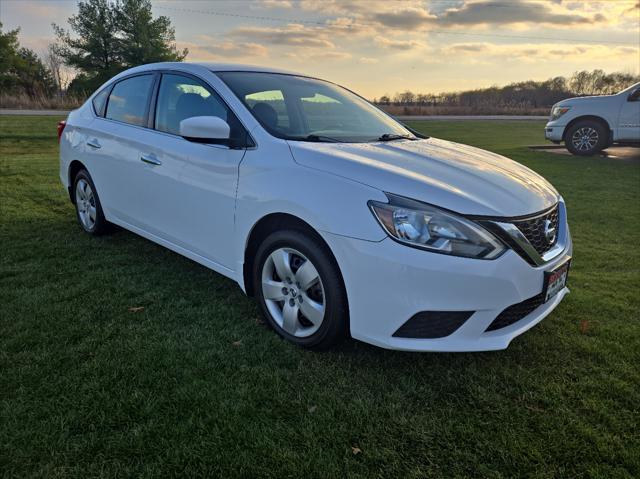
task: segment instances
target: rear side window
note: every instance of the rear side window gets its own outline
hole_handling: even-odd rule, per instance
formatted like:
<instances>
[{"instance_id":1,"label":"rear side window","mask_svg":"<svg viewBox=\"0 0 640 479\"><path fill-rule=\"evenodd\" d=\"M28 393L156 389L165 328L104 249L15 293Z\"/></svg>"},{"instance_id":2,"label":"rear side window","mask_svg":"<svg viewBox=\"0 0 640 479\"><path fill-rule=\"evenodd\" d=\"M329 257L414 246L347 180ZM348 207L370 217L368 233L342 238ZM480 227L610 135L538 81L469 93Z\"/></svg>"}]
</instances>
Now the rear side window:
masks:
<instances>
[{"instance_id":1,"label":"rear side window","mask_svg":"<svg viewBox=\"0 0 640 479\"><path fill-rule=\"evenodd\" d=\"M106 118L140 126L146 126L146 116L148 101L153 81L153 75L142 75L126 79L119 82L112 89L107 105Z\"/></svg>"},{"instance_id":2,"label":"rear side window","mask_svg":"<svg viewBox=\"0 0 640 479\"><path fill-rule=\"evenodd\" d=\"M109 93L109 88L106 88L101 91L95 95L92 101L95 113L99 116L104 116L104 109L106 105L106 101Z\"/></svg>"}]
</instances>

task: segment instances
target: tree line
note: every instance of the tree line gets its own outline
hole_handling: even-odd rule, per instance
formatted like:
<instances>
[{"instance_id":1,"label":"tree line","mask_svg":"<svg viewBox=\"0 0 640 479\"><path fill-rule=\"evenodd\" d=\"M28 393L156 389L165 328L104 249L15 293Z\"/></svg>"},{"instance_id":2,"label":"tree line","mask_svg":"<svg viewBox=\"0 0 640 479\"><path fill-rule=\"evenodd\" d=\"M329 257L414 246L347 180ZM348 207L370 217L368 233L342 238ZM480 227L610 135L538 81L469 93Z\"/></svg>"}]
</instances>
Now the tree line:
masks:
<instances>
[{"instance_id":1,"label":"tree line","mask_svg":"<svg viewBox=\"0 0 640 479\"><path fill-rule=\"evenodd\" d=\"M151 0L87 0L78 2L78 13L68 18L68 29L52 23L56 39L42 56L19 44L19 28L4 32L0 22L0 88L4 97L12 95L24 95L31 97L68 94L83 97L95 90L98 86L116 74L136 65L162 61L183 61L189 50L178 51L175 42L175 32L168 17L162 16L153 18ZM71 72L72 78L65 73Z\"/></svg>"},{"instance_id":2,"label":"tree line","mask_svg":"<svg viewBox=\"0 0 640 479\"><path fill-rule=\"evenodd\" d=\"M387 106L401 106L456 107L475 109L491 108L511 108L526 109L547 108L560 101L572 96L614 94L635 83L640 81L640 76L619 72L607 74L602 70L597 69L592 71L580 71L576 72L568 78L560 76L543 81L527 81L512 83L502 87L497 86L460 92L428 93L415 93L408 90L391 96L386 94L372 101L377 104Z\"/></svg>"}]
</instances>

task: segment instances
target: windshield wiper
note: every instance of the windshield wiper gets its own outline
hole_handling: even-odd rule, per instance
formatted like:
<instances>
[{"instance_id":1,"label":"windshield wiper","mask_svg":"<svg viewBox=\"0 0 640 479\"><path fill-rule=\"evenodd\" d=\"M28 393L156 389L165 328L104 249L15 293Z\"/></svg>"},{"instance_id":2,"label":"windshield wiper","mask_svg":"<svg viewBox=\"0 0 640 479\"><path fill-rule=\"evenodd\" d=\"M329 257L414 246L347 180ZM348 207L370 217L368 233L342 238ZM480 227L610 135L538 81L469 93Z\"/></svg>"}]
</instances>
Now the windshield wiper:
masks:
<instances>
[{"instance_id":1,"label":"windshield wiper","mask_svg":"<svg viewBox=\"0 0 640 479\"><path fill-rule=\"evenodd\" d=\"M311 134L304 138L309 141L317 141L322 142L320 141L333 142L344 142L344 140L342 140L328 136L312 134Z\"/></svg>"},{"instance_id":2,"label":"windshield wiper","mask_svg":"<svg viewBox=\"0 0 640 479\"><path fill-rule=\"evenodd\" d=\"M413 136L396 134L385 133L378 138L378 141L390 141L402 139L412 140L416 140L419 139Z\"/></svg>"},{"instance_id":3,"label":"windshield wiper","mask_svg":"<svg viewBox=\"0 0 640 479\"><path fill-rule=\"evenodd\" d=\"M299 141L324 142L337 142L342 143L346 141L328 136L312 134L306 136L302 137L287 137L286 139L290 140Z\"/></svg>"}]
</instances>

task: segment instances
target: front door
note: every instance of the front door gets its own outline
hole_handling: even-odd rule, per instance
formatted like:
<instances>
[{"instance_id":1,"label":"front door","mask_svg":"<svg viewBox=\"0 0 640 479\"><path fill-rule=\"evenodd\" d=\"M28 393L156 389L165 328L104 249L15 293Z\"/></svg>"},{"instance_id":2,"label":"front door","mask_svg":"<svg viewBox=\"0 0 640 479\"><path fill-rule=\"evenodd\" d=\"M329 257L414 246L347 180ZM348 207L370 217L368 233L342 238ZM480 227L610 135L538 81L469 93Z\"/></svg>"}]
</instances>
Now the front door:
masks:
<instances>
[{"instance_id":1,"label":"front door","mask_svg":"<svg viewBox=\"0 0 640 479\"><path fill-rule=\"evenodd\" d=\"M623 101L620 111L618 126L618 139L622 141L640 141L640 87L638 87L627 96Z\"/></svg>"},{"instance_id":2,"label":"front door","mask_svg":"<svg viewBox=\"0 0 640 479\"><path fill-rule=\"evenodd\" d=\"M140 154L140 181L147 189L144 195L147 227L155 234L206 259L214 261L230 269L234 269L233 251L235 201L238 178L239 165L245 153L245 149L236 149L221 145L214 145L191 142L179 136L180 121L193 116L218 116L230 124L232 137L239 136L238 130L243 128L228 107L212 89L199 80L189 76L165 73L160 81L154 115L154 129L146 131L140 138L143 144Z\"/></svg>"}]
</instances>

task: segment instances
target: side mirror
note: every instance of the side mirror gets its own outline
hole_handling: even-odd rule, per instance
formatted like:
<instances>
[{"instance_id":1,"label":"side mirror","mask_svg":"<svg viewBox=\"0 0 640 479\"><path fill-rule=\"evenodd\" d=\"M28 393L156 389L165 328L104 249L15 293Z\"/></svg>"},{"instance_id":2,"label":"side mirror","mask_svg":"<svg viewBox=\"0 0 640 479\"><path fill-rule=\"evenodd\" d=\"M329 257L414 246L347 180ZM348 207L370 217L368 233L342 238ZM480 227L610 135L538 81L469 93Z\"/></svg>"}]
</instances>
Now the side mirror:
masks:
<instances>
[{"instance_id":1,"label":"side mirror","mask_svg":"<svg viewBox=\"0 0 640 479\"><path fill-rule=\"evenodd\" d=\"M640 87L629 94L627 101L632 102L640 101Z\"/></svg>"},{"instance_id":2,"label":"side mirror","mask_svg":"<svg viewBox=\"0 0 640 479\"><path fill-rule=\"evenodd\" d=\"M204 143L230 145L230 127L227 122L216 116L197 116L185 119L180 122L179 135L190 141Z\"/></svg>"}]
</instances>

